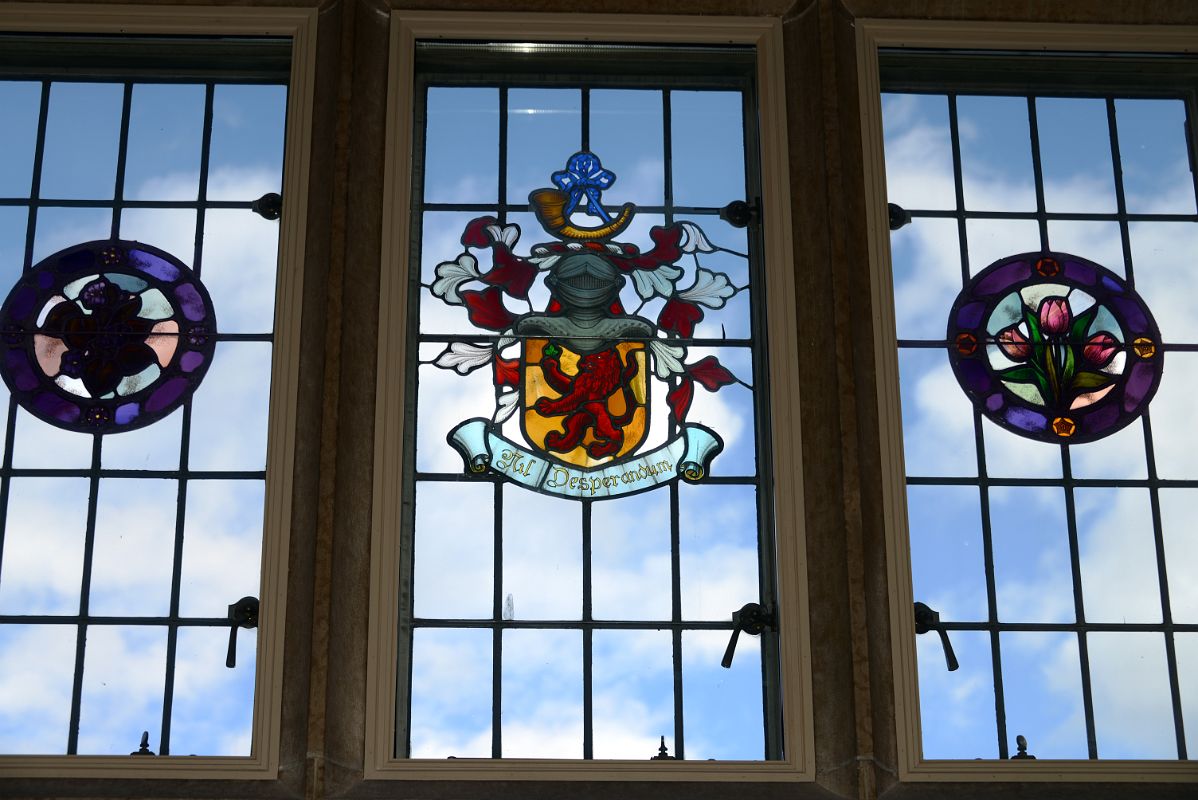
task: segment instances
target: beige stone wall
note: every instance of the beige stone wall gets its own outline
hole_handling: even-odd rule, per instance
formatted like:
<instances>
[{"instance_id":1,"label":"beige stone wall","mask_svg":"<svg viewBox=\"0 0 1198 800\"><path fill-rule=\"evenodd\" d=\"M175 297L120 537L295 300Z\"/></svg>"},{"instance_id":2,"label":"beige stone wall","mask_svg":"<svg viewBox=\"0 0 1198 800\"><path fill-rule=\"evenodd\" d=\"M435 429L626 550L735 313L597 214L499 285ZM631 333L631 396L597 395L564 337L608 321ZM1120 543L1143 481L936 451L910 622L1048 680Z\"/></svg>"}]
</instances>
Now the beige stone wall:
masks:
<instances>
[{"instance_id":1,"label":"beige stone wall","mask_svg":"<svg viewBox=\"0 0 1198 800\"><path fill-rule=\"evenodd\" d=\"M276 781L236 782L0 779L0 797L332 797L519 800L675 798L693 800L728 798L1177 798L1198 796L1195 786L897 784L890 631L879 485L879 463L854 31L854 19L866 17L972 19L1119 24L1198 24L1198 4L1188 0L835 0L472 0L335 0L319 3L266 0L238 4L319 6L320 17L311 186L308 217L298 429L285 651L280 775ZM784 19L798 332L803 393L802 424L817 778L814 784L441 783L363 780L374 401L383 180L388 14L391 8L775 16Z\"/></svg>"}]
</instances>

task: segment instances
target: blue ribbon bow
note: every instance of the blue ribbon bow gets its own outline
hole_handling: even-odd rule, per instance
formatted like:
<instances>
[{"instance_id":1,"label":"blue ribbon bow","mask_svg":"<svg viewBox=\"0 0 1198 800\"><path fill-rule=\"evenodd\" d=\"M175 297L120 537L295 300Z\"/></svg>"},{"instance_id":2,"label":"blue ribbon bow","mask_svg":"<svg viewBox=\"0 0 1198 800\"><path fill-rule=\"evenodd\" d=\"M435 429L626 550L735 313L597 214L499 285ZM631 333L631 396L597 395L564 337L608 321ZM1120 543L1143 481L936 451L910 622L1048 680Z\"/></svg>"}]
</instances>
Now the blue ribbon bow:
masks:
<instances>
[{"instance_id":1,"label":"blue ribbon bow","mask_svg":"<svg viewBox=\"0 0 1198 800\"><path fill-rule=\"evenodd\" d=\"M552 174L553 183L570 196L564 213L567 218L578 208L584 195L587 199L584 210L587 214L598 217L606 223L611 223L612 219L602 206L601 199L602 192L613 184L616 178L615 174L603 168L598 157L588 152L580 152L573 155L567 162L566 169Z\"/></svg>"}]
</instances>

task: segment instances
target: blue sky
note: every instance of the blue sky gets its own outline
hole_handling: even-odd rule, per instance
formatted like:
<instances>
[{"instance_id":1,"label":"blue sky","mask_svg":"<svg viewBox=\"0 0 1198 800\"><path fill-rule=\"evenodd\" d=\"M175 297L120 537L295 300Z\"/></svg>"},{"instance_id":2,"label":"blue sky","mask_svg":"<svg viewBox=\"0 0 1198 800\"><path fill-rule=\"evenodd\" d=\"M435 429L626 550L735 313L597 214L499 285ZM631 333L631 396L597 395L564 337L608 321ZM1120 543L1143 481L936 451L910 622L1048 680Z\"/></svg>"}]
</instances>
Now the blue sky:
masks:
<instances>
[{"instance_id":1,"label":"blue sky","mask_svg":"<svg viewBox=\"0 0 1198 800\"><path fill-rule=\"evenodd\" d=\"M1071 623L1075 619L1063 490L1046 488L995 488L989 493L999 621ZM1162 616L1148 490L1088 488L1075 491L1081 579L1088 621L1160 622ZM1121 632L1088 636L1098 753L1103 758L1176 758L1163 635ZM1073 633L1002 633L1005 702L1011 753L1016 733L1027 736L1032 754L1043 757L1087 757L1077 638ZM986 609L979 491L965 486L918 486L907 493L915 595L953 621L985 621ZM924 755L931 758L997 757L989 634L961 631L951 635L962 669L946 673L938 640L929 635L918 639ZM899 352L907 474L929 477L977 476L972 410L941 351L909 350ZM969 210L1035 212L1026 98L962 97L958 99L964 202ZM1052 98L1036 102L1047 210L1061 212L1113 212L1117 206L1104 100ZM1195 213L1194 189L1186 158L1182 102L1169 100L1117 100L1115 109L1128 210L1140 213ZM947 101L943 96L890 95L883 98L889 200L910 209L955 208ZM891 235L898 337L941 340L952 301L961 287L960 244L955 220L919 219ZM1180 287L1190 286L1198 231L1190 221L1132 222L1129 233L1137 289L1153 312L1167 343L1196 342L1191 303ZM1164 478L1198 479L1198 457L1188 438L1198 363L1191 354L1169 352L1165 377L1150 408L1157 473ZM1184 520L1194 515L1192 489L1161 490L1162 521L1174 620L1196 621L1198 545ZM1147 478L1143 425L1137 422L1105 440L1070 448L1073 475L1090 478ZM983 421L986 467L990 476L1061 477L1059 447L1024 440ZM971 274L1002 256L1040 249L1038 226L1031 220L969 220L967 230ZM1126 274L1118 224L1106 221L1051 221L1048 226L1050 247L1080 255ZM1191 753L1198 744L1198 635L1176 636L1181 691Z\"/></svg>"},{"instance_id":2,"label":"blue sky","mask_svg":"<svg viewBox=\"0 0 1198 800\"><path fill-rule=\"evenodd\" d=\"M73 614L78 610L89 482L82 478L13 478L0 576L0 614ZM104 478L99 482L89 611L103 615L165 615L168 611L178 483L170 480ZM221 617L240 596L259 594L263 482L215 480L188 482L180 603L182 616ZM78 752L122 755L136 748L142 730L150 730L150 749L158 749L167 640L164 626L93 626L88 630ZM224 667L228 628L182 628L178 634L171 753L248 755L255 665L254 632L241 632L236 670ZM65 752L77 629L70 625L0 625L0 752L51 753ZM194 397L188 465L195 470L261 470L265 465L266 407L271 348L267 342L219 343L212 367ZM117 84L54 83L51 90L40 194L43 199L113 199L123 88ZM124 197L158 201L195 199L198 193L204 98L203 85L137 85L133 88ZM272 331L278 226L244 210L211 210L205 218L202 277L214 301L221 332L266 333ZM215 90L208 198L247 201L280 188L285 89L277 86L218 86ZM0 131L0 198L29 196L41 84L5 81L0 88L7 123ZM104 438L102 467L166 470L179 467L181 410L149 427ZM19 410L11 458L16 467L87 468L92 437L58 430ZM192 266L198 221L194 209L125 209L119 234L159 247ZM39 210L33 248L35 262L66 246L110 236L111 210L49 207ZM1 207L0 212L0 282L11 286L23 263L28 216L26 207Z\"/></svg>"}]
</instances>

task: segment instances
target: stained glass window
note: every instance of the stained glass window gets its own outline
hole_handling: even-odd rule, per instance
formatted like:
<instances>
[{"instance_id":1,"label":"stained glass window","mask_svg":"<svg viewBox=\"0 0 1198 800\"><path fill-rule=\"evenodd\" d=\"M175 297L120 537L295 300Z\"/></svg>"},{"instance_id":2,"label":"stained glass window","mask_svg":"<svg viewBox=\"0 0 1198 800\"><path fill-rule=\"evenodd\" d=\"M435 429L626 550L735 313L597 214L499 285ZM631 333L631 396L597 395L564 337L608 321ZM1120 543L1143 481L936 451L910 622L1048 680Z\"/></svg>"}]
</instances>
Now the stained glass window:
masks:
<instances>
[{"instance_id":1,"label":"stained glass window","mask_svg":"<svg viewBox=\"0 0 1198 800\"><path fill-rule=\"evenodd\" d=\"M1184 519L1191 513L1195 480L1191 424L1195 337L1188 306L1195 243L1194 100L1169 78L1147 79L1159 63L1105 59L1107 87L1096 87L1092 61L1056 55L1041 61L1028 54L978 57L894 52L881 54L888 200L897 205L891 241L911 557L918 638L919 708L923 758L1185 759L1194 753L1198 702L1186 677L1198 666L1198 619L1194 618L1195 550Z\"/></svg>"},{"instance_id":2,"label":"stained glass window","mask_svg":"<svg viewBox=\"0 0 1198 800\"><path fill-rule=\"evenodd\" d=\"M252 200L280 190L289 44L225 40L221 65L196 71L197 40L176 40L181 68L166 56L150 70L122 58L124 40L11 37L1 44L10 65L32 51L43 54L19 78L0 81L5 123L0 132L0 279L4 295L5 403L0 422L0 751L6 754L85 755L173 754L250 755L257 653L254 610L259 594L279 224L250 212ZM47 52L59 52L67 64L50 68Z\"/></svg>"},{"instance_id":3,"label":"stained glass window","mask_svg":"<svg viewBox=\"0 0 1198 800\"><path fill-rule=\"evenodd\" d=\"M774 759L782 756L773 541L761 300L765 292L759 223L736 227L720 215L735 200L748 210L759 196L751 51L713 48L702 53L720 68L708 76L670 75L671 51L597 48L425 44L418 46L410 341L409 461L403 571L412 595L402 597L395 752L398 756L601 759Z\"/></svg>"}]
</instances>

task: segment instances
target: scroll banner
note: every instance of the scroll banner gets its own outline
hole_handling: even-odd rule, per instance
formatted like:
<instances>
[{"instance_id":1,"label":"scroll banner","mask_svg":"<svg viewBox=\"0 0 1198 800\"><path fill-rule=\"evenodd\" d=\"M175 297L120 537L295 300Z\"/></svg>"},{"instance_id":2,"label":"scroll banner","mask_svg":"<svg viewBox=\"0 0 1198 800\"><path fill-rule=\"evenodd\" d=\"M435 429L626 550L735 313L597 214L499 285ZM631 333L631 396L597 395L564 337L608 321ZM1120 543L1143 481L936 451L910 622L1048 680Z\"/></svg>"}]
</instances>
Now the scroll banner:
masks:
<instances>
[{"instance_id":1,"label":"scroll banner","mask_svg":"<svg viewBox=\"0 0 1198 800\"><path fill-rule=\"evenodd\" d=\"M489 469L535 491L564 497L597 499L617 497L646 490L681 477L690 482L699 482L706 474L709 463L723 448L723 443L717 434L702 425L684 424L676 437L648 453L634 458L589 469L581 469L552 462L495 433L488 419L471 419L460 424L449 433L447 439L464 458L467 471L478 474Z\"/></svg>"}]
</instances>

